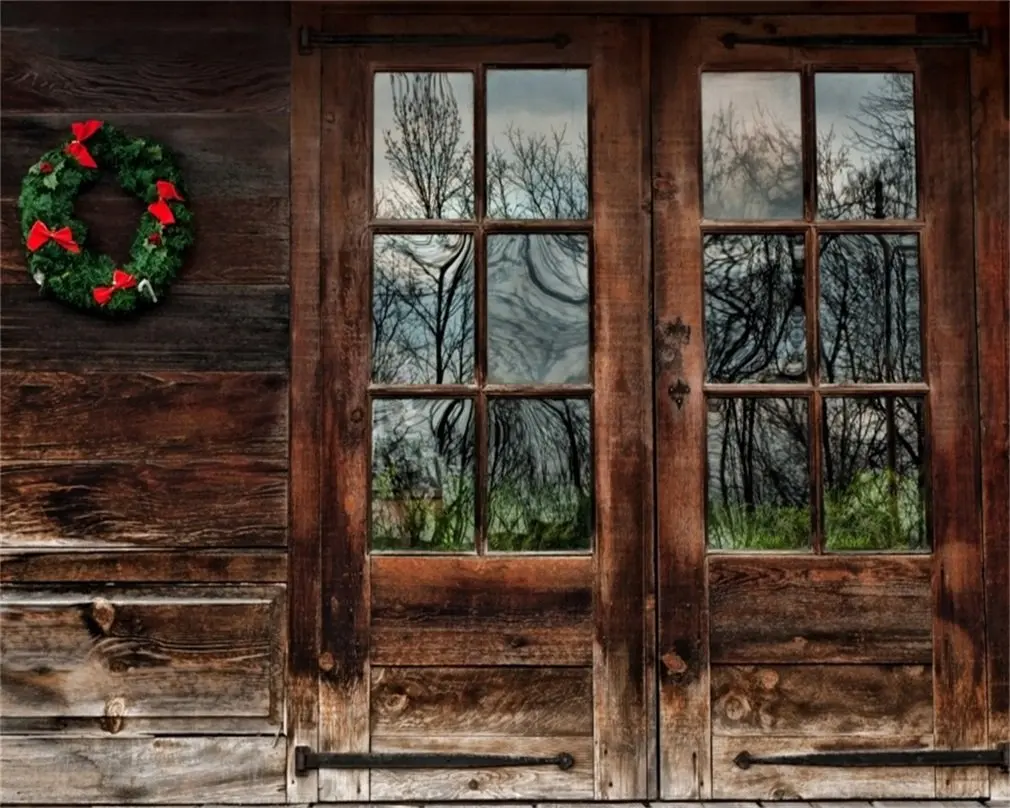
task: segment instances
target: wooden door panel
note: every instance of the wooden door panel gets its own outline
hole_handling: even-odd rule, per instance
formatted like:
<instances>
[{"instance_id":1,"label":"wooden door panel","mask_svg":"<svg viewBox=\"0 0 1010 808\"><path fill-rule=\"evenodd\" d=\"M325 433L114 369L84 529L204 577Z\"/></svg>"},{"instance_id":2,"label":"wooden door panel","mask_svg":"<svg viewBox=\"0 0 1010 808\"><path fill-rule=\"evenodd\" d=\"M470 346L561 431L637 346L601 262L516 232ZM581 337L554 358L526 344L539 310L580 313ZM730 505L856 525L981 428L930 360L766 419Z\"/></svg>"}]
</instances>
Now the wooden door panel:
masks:
<instances>
[{"instance_id":1,"label":"wooden door panel","mask_svg":"<svg viewBox=\"0 0 1010 808\"><path fill-rule=\"evenodd\" d=\"M501 665L592 665L593 617L592 603L594 567L592 557L513 558L378 556L371 561L371 662L375 665L483 665L490 659Z\"/></svg>"},{"instance_id":2,"label":"wooden door panel","mask_svg":"<svg viewBox=\"0 0 1010 808\"><path fill-rule=\"evenodd\" d=\"M323 52L321 125L322 597L318 749L329 752L574 755L574 767L319 770L319 800L646 798L649 704L645 586L651 547L651 343L648 316L647 25L639 19L352 16L323 12L322 26L346 33L468 36L465 44L429 47L404 43L347 45ZM526 480L552 480L548 458L509 478L492 455L525 440L550 459L552 433L522 432L523 423L503 420L509 407L532 409L564 428L563 477L582 493L591 478L592 498L584 520L565 534L550 510L489 492L521 490ZM537 96L550 77L530 82L522 94L491 96L491 79L506 81L519 69L562 69L585 76L585 98L562 115ZM585 257L587 281L580 294L550 291L568 258L553 256L539 271L532 256L537 238ZM439 457L442 471L430 476L392 444L390 423L409 409L422 455ZM586 359L544 364L541 346L572 339L565 317L574 305L584 319ZM554 164L543 188L505 167L517 143ZM513 289L494 272L491 244L511 238L522 255L509 276L534 282ZM579 115L586 121L586 169L574 152L549 152ZM533 301L508 311L529 343L502 347L501 298ZM568 307L551 310L537 333L535 294L545 289ZM443 309L461 322L458 342L438 317ZM425 245L443 251L427 265L418 258ZM540 137L538 116L563 128ZM432 121L432 140L409 139ZM513 365L496 364L496 351L509 351ZM437 278L437 291L424 298L426 278Z\"/></svg>"}]
</instances>

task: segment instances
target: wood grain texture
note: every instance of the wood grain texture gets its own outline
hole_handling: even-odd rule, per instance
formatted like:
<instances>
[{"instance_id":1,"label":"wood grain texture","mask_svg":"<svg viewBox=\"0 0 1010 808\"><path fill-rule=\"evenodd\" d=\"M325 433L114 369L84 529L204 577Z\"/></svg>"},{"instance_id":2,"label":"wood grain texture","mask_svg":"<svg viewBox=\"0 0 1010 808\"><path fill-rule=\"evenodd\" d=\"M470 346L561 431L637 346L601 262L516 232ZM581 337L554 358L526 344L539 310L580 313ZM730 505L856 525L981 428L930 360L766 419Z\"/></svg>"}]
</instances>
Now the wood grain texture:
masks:
<instances>
[{"instance_id":1,"label":"wood grain texture","mask_svg":"<svg viewBox=\"0 0 1010 808\"><path fill-rule=\"evenodd\" d=\"M980 477L979 413L974 283L974 242L968 56L963 49L920 50L918 114L923 135L921 144L922 202L927 223L922 254L929 324L925 340L930 426L930 477L933 554L933 640L935 739L937 748L977 748L987 744L985 605ZM980 797L988 794L988 770L938 768L936 785L938 797ZM928 32L963 30L966 18L921 19L919 29Z\"/></svg>"},{"instance_id":2,"label":"wood grain texture","mask_svg":"<svg viewBox=\"0 0 1010 808\"><path fill-rule=\"evenodd\" d=\"M138 462L96 462L63 464L11 463L0 466L0 547L49 550L158 549L177 547L281 547L286 543L287 468L283 462L236 458L229 461L199 460L183 463Z\"/></svg>"},{"instance_id":3,"label":"wood grain texture","mask_svg":"<svg viewBox=\"0 0 1010 808\"><path fill-rule=\"evenodd\" d=\"M645 653L646 612L644 587L646 558L652 558L652 356L648 313L650 255L648 221L648 29L643 20L602 20L597 23L591 72L594 242L594 419L597 573L594 580L594 608L595 798L600 799L645 798L648 786L647 763L650 696L646 694Z\"/></svg>"},{"instance_id":4,"label":"wood grain texture","mask_svg":"<svg viewBox=\"0 0 1010 808\"><path fill-rule=\"evenodd\" d=\"M5 803L49 804L100 803L160 804L189 803L278 803L284 800L284 748L269 737L194 737L69 739L6 737L0 748L0 765L5 773L0 785L0 796Z\"/></svg>"},{"instance_id":5,"label":"wood grain texture","mask_svg":"<svg viewBox=\"0 0 1010 808\"><path fill-rule=\"evenodd\" d=\"M255 197L241 200L225 197L197 197L189 204L200 232L172 288L177 290L188 286L266 284L286 285L288 278L289 204L287 199L276 197ZM106 253L123 264L128 260L130 246L135 235L142 205L132 198L100 196L98 188L80 197L75 209L76 216L89 226L87 246L98 252ZM15 199L3 199L0 205L0 283L37 287L27 271Z\"/></svg>"},{"instance_id":6,"label":"wood grain texture","mask_svg":"<svg viewBox=\"0 0 1010 808\"><path fill-rule=\"evenodd\" d=\"M319 666L321 619L320 559L321 493L321 440L320 265L320 167L321 57L318 51L310 56L298 55L295 31L304 26L320 28L321 7L304 3L291 5L291 109L290 132L291 173L290 272L291 296L289 417L290 421L289 572L289 638L287 684L287 730L288 734L287 793L288 802L315 802L318 798L318 775L314 772L299 776L295 774L294 749L298 744L318 748Z\"/></svg>"},{"instance_id":7,"label":"wood grain texture","mask_svg":"<svg viewBox=\"0 0 1010 808\"><path fill-rule=\"evenodd\" d=\"M373 666L371 670L371 731L374 736L517 736L593 736L592 671L588 668L381 668Z\"/></svg>"},{"instance_id":8,"label":"wood grain texture","mask_svg":"<svg viewBox=\"0 0 1010 808\"><path fill-rule=\"evenodd\" d=\"M147 2L139 4L125 4L121 2L89 2L86 7L72 0L48 3L43 7L34 2L15 1L4 4L0 12L0 24L5 29L48 29L57 24L61 27L80 31L90 29L124 29L128 31L149 30L180 32L203 31L250 31L276 29L288 25L288 4L283 2L223 2L203 3Z\"/></svg>"},{"instance_id":9,"label":"wood grain texture","mask_svg":"<svg viewBox=\"0 0 1010 808\"><path fill-rule=\"evenodd\" d=\"M748 666L715 665L712 669L712 731L714 735L740 736L826 736L852 734L860 736L892 736L905 733L925 736L931 734L933 727L931 668L923 666L823 665Z\"/></svg>"},{"instance_id":10,"label":"wood grain texture","mask_svg":"<svg viewBox=\"0 0 1010 808\"><path fill-rule=\"evenodd\" d=\"M587 665L592 663L592 598L593 560L589 557L427 557L374 556L371 561L372 660L376 664L405 665Z\"/></svg>"},{"instance_id":11,"label":"wood grain texture","mask_svg":"<svg viewBox=\"0 0 1010 808\"><path fill-rule=\"evenodd\" d=\"M745 770L735 765L733 760L744 749L755 756L801 753L835 750L930 748L931 736L904 735L864 739L852 736L812 738L808 737L738 738L717 736L713 738L713 798L718 799L794 800L801 799L870 799L885 798L928 799L935 794L933 767L883 768L851 768L757 765Z\"/></svg>"},{"instance_id":12,"label":"wood grain texture","mask_svg":"<svg viewBox=\"0 0 1010 808\"><path fill-rule=\"evenodd\" d=\"M701 144L698 20L657 21L653 41L653 76L656 83L652 125L653 147L654 284L657 356L655 389L657 492L657 594L659 677L659 766L660 796L665 799L702 799L711 796L710 765L708 604L705 561L705 470L703 440L706 412L702 387L704 380L704 344L701 332L703 319L699 168L697 162ZM666 391L681 380L697 393L687 396L679 409ZM685 344L669 343L668 327L679 321L692 330Z\"/></svg>"},{"instance_id":13,"label":"wood grain texture","mask_svg":"<svg viewBox=\"0 0 1010 808\"><path fill-rule=\"evenodd\" d=\"M368 386L370 380L371 290L372 246L367 227L371 208L369 194L370 100L371 78L365 54L360 48L328 49L322 56L322 115L321 154L328 155L321 172L321 260L320 337L322 350L321 475L322 506L321 511L322 560L321 567L322 619L319 747L332 751L365 752L369 750L369 665L368 503L371 480L369 449L371 426ZM369 799L369 782L367 770L331 770L319 772L319 800Z\"/></svg>"},{"instance_id":14,"label":"wood grain texture","mask_svg":"<svg viewBox=\"0 0 1010 808\"><path fill-rule=\"evenodd\" d=\"M0 604L0 660L2 713L5 717L104 718L110 733L119 732L119 718L268 716L279 722L280 680L285 640L284 588L276 587L241 587L107 588L76 591L6 588Z\"/></svg>"},{"instance_id":15,"label":"wood grain texture","mask_svg":"<svg viewBox=\"0 0 1010 808\"><path fill-rule=\"evenodd\" d=\"M285 583L287 574L287 556L282 550L234 551L188 549L168 552L125 552L121 550L110 552L0 552L0 582L7 584L86 582L97 583L124 582L167 583Z\"/></svg>"},{"instance_id":16,"label":"wood grain texture","mask_svg":"<svg viewBox=\"0 0 1010 808\"><path fill-rule=\"evenodd\" d=\"M83 31L58 27L35 30L3 31L0 35L2 54L2 79L5 113L21 112L46 113L75 111L94 116L117 112L191 113L196 112L251 112L265 114L287 111L289 98L289 53L285 27L233 34L227 32L194 30L172 38L172 48L165 47L165 33L155 28L94 28Z\"/></svg>"},{"instance_id":17,"label":"wood grain texture","mask_svg":"<svg viewBox=\"0 0 1010 808\"><path fill-rule=\"evenodd\" d=\"M80 370L152 371L171 370L194 371L263 371L286 372L288 363L288 290L286 286L209 286L171 289L153 314L116 322L70 308L42 296L33 286L0 285L0 337L5 370Z\"/></svg>"},{"instance_id":18,"label":"wood grain texture","mask_svg":"<svg viewBox=\"0 0 1010 808\"><path fill-rule=\"evenodd\" d=\"M711 615L711 654L713 663L889 663L932 664L932 635L931 559L927 556L720 556L709 557L709 576Z\"/></svg>"},{"instance_id":19,"label":"wood grain texture","mask_svg":"<svg viewBox=\"0 0 1010 808\"><path fill-rule=\"evenodd\" d=\"M519 737L456 736L442 737L436 735L427 737L377 736L372 737L372 750L376 752L398 752L417 751L455 753L478 753L520 755L551 755L566 751L575 757L575 765L565 772L556 766L453 770L372 770L370 779L372 800L397 800L409 795L412 800L499 799L591 799L593 795L593 743L591 737Z\"/></svg>"},{"instance_id":20,"label":"wood grain texture","mask_svg":"<svg viewBox=\"0 0 1010 808\"><path fill-rule=\"evenodd\" d=\"M283 460L286 455L286 379L278 374L211 374L35 373L5 372L0 390L0 419L4 425L4 459L10 461L41 461L145 460L156 456L160 462L240 455Z\"/></svg>"},{"instance_id":21,"label":"wood grain texture","mask_svg":"<svg viewBox=\"0 0 1010 808\"><path fill-rule=\"evenodd\" d=\"M182 115L123 113L104 117L108 123L121 127L131 135L154 138L175 152L192 202L204 199L259 199L287 200L289 191L289 118L287 114L190 114ZM0 192L4 199L13 200L18 197L23 175L42 153L57 146L68 137L71 122L81 117L73 114L15 115L5 106L0 124L3 149L0 153ZM214 232L212 220L201 219L196 222L198 241ZM114 194L109 188L106 198Z\"/></svg>"},{"instance_id":22,"label":"wood grain texture","mask_svg":"<svg viewBox=\"0 0 1010 808\"><path fill-rule=\"evenodd\" d=\"M976 299L979 341L979 386L982 510L985 575L989 745L1010 742L1010 524L1010 326L1010 158L1010 101L1008 97L1008 33L1007 4L989 3L984 11L971 14L970 27L988 27L991 43L988 52L972 52L971 61L976 270ZM1010 774L989 770L991 799L1010 801Z\"/></svg>"}]
</instances>

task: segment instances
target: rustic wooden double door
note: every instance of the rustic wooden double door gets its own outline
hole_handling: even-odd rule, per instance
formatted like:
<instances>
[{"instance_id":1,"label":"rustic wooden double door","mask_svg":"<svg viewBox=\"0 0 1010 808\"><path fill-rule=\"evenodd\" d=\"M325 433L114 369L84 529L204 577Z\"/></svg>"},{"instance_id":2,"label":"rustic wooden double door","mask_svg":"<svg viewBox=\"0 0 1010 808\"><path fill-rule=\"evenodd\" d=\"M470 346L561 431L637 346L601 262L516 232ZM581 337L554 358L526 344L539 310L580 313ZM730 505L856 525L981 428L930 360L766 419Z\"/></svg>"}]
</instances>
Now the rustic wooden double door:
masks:
<instances>
[{"instance_id":1,"label":"rustic wooden double door","mask_svg":"<svg viewBox=\"0 0 1010 808\"><path fill-rule=\"evenodd\" d=\"M472 766L458 757L411 767L314 768L297 775L321 800L652 799L986 796L986 768L742 766L736 758L850 749L984 748L986 738L985 627L979 512L970 138L966 51L959 49L785 47L724 38L949 30L913 16L774 19L323 17L343 34L396 36L322 50L320 119L322 444L318 727L294 740L314 752L543 758L518 766Z\"/></svg>"}]
</instances>

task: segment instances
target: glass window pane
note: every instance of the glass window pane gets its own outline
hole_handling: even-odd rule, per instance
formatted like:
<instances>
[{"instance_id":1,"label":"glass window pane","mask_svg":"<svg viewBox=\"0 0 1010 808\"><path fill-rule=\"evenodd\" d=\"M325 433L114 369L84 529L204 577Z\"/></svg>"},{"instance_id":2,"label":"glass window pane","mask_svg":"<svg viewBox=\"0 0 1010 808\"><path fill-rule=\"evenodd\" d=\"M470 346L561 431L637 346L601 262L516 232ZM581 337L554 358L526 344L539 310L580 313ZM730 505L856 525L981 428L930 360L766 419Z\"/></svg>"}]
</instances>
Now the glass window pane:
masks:
<instances>
[{"instance_id":1,"label":"glass window pane","mask_svg":"<svg viewBox=\"0 0 1010 808\"><path fill-rule=\"evenodd\" d=\"M545 551L584 550L590 548L593 525L593 497L589 401L582 399L492 399L489 403L489 466L488 549L494 551Z\"/></svg>"},{"instance_id":2,"label":"glass window pane","mask_svg":"<svg viewBox=\"0 0 1010 808\"><path fill-rule=\"evenodd\" d=\"M705 292L705 338L708 380L726 383L750 382L769 383L806 381L805 263L803 237L777 234L735 235L706 235L704 245Z\"/></svg>"},{"instance_id":3,"label":"glass window pane","mask_svg":"<svg viewBox=\"0 0 1010 808\"><path fill-rule=\"evenodd\" d=\"M788 550L808 548L810 544L811 520L809 504L808 443L808 406L806 398L713 398L708 400L708 496L707 531L709 547L718 550Z\"/></svg>"},{"instance_id":4,"label":"glass window pane","mask_svg":"<svg viewBox=\"0 0 1010 808\"><path fill-rule=\"evenodd\" d=\"M494 218L517 219L586 219L589 213L588 172L588 120L587 71L583 69L542 69L538 70L488 70L487 78L487 216Z\"/></svg>"},{"instance_id":5,"label":"glass window pane","mask_svg":"<svg viewBox=\"0 0 1010 808\"><path fill-rule=\"evenodd\" d=\"M451 219L472 218L474 214L473 157L473 123L474 117L473 78L471 73L375 73L373 141L373 209L377 218L406 219Z\"/></svg>"},{"instance_id":6,"label":"glass window pane","mask_svg":"<svg viewBox=\"0 0 1010 808\"><path fill-rule=\"evenodd\" d=\"M488 381L492 383L586 383L589 379L589 240L587 236L571 234L490 235L487 240Z\"/></svg>"},{"instance_id":7,"label":"glass window pane","mask_svg":"<svg viewBox=\"0 0 1010 808\"><path fill-rule=\"evenodd\" d=\"M474 376L474 261L472 236L465 234L376 236L373 247L372 333L372 381L385 384L471 383Z\"/></svg>"},{"instance_id":8,"label":"glass window pane","mask_svg":"<svg viewBox=\"0 0 1010 808\"><path fill-rule=\"evenodd\" d=\"M371 503L372 546L374 550L437 551L466 551L474 548L475 483L473 407L468 399L377 399L373 401L372 426L372 480Z\"/></svg>"},{"instance_id":9,"label":"glass window pane","mask_svg":"<svg viewBox=\"0 0 1010 808\"><path fill-rule=\"evenodd\" d=\"M920 289L917 236L911 235L881 234L834 234L822 236L820 242L820 291L821 381L830 383L919 381L922 377L922 342L920 324Z\"/></svg>"},{"instance_id":10,"label":"glass window pane","mask_svg":"<svg viewBox=\"0 0 1010 808\"><path fill-rule=\"evenodd\" d=\"M802 179L800 77L798 73L752 72L710 73L702 75L703 197L704 217L708 219L803 219Z\"/></svg>"},{"instance_id":11,"label":"glass window pane","mask_svg":"<svg viewBox=\"0 0 1010 808\"><path fill-rule=\"evenodd\" d=\"M914 120L914 82L912 73L820 73L815 78L818 181L817 204L819 217L825 219L915 218L916 214L916 146Z\"/></svg>"},{"instance_id":12,"label":"glass window pane","mask_svg":"<svg viewBox=\"0 0 1010 808\"><path fill-rule=\"evenodd\" d=\"M824 401L823 420L824 445L823 449L825 546L829 550L927 550L928 546L923 478L924 462L924 405L920 398L889 397L885 398L829 398Z\"/></svg>"}]
</instances>

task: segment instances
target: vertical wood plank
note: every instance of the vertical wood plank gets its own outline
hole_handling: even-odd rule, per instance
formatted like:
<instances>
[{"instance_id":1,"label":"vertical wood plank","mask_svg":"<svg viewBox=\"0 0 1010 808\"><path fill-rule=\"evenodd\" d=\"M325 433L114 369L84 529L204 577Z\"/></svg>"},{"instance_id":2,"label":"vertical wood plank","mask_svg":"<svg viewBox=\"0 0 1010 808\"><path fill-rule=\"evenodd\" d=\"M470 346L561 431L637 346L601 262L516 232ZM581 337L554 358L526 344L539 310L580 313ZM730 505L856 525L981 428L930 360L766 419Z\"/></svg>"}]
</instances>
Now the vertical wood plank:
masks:
<instances>
[{"instance_id":1,"label":"vertical wood plank","mask_svg":"<svg viewBox=\"0 0 1010 808\"><path fill-rule=\"evenodd\" d=\"M989 4L986 11L971 14L970 28L987 27L991 36L989 50L971 52L973 150L974 154L977 315L979 338L979 395L981 434L982 533L984 541L989 745L1010 741L1010 534L1010 511L1007 500L1010 483L1010 286L1010 225L1008 145L1010 138L1010 114L1008 98L1008 4ZM1010 801L1010 774L990 769L990 799Z\"/></svg>"},{"instance_id":2,"label":"vertical wood plank","mask_svg":"<svg viewBox=\"0 0 1010 808\"><path fill-rule=\"evenodd\" d=\"M289 510L289 623L287 801L312 803L318 799L318 779L315 771L301 777L294 774L294 748L300 744L318 748L318 666L321 598L319 572L320 548L320 401L319 288L320 154L321 58L318 51L308 56L298 54L298 31L301 26L321 27L321 10L316 4L291 4L291 112L290 135L291 196L290 343L289 459L290 479Z\"/></svg>"},{"instance_id":3,"label":"vertical wood plank","mask_svg":"<svg viewBox=\"0 0 1010 808\"><path fill-rule=\"evenodd\" d=\"M322 251L321 334L322 346L322 560L320 572L322 591L322 652L320 656L320 749L336 752L367 752L369 748L368 675L369 595L367 577L367 503L370 480L368 463L369 411L370 264L368 170L370 76L361 48L341 48L326 51L323 56L322 189L321 209ZM327 770L319 772L319 799L328 801L369 799L369 774L367 770Z\"/></svg>"},{"instance_id":4,"label":"vertical wood plank","mask_svg":"<svg viewBox=\"0 0 1010 808\"><path fill-rule=\"evenodd\" d=\"M982 528L980 512L978 391L976 363L974 264L969 106L968 54L961 49L924 49L919 51L920 87L918 98L921 138L922 193L927 227L924 237L923 257L927 321L926 342L931 447L930 462L933 539L933 646L935 722L934 737L936 748L974 748L986 745L985 612L983 585ZM979 797L988 794L988 772L982 768L936 768L936 797ZM920 18L917 27L921 32L953 31L967 22L963 16Z\"/></svg>"},{"instance_id":5,"label":"vertical wood plank","mask_svg":"<svg viewBox=\"0 0 1010 808\"><path fill-rule=\"evenodd\" d=\"M642 799L647 794L647 695L645 691L644 635L646 618L644 592L646 547L652 544L652 499L651 344L648 312L647 209L648 194L646 166L648 143L643 119L648 100L647 30L644 21L599 19L596 31L591 88L594 227L595 360L595 429L597 496L594 669L596 799Z\"/></svg>"},{"instance_id":6,"label":"vertical wood plank","mask_svg":"<svg viewBox=\"0 0 1010 808\"><path fill-rule=\"evenodd\" d=\"M658 22L652 71L656 87L653 124L654 174L653 185L656 342L656 430L658 563L660 779L662 799L711 799L708 616L705 559L704 448L705 401L702 393L704 362L699 167L701 148L699 58L695 19ZM691 388L679 408L666 390L681 380ZM687 340L670 327L679 321L691 329Z\"/></svg>"}]
</instances>

